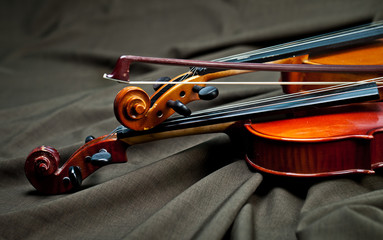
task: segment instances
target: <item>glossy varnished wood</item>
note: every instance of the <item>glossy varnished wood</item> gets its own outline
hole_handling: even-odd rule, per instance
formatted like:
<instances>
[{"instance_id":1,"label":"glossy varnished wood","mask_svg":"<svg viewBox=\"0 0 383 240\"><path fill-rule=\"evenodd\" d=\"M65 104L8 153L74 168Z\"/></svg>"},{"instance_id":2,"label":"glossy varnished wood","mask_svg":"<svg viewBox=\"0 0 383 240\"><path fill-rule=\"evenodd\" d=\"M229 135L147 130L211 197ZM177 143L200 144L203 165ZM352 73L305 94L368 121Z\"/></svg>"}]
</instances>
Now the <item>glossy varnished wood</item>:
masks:
<instances>
[{"instance_id":1,"label":"glossy varnished wood","mask_svg":"<svg viewBox=\"0 0 383 240\"><path fill-rule=\"evenodd\" d=\"M47 194L57 194L67 192L75 188L74 184L69 179L69 175L70 167L78 167L80 171L80 182L101 167L89 161L90 157L103 149L107 151L111 154L111 163L122 163L127 161L126 153L127 144L116 139L115 136L110 137L106 136L102 136L87 143L80 148L67 160L63 166L59 167L60 157L58 153L55 149L48 146L42 146L35 149L29 154L25 163L25 171L27 178L30 182L39 192Z\"/></svg>"},{"instance_id":2,"label":"glossy varnished wood","mask_svg":"<svg viewBox=\"0 0 383 240\"><path fill-rule=\"evenodd\" d=\"M382 151L380 147L383 143L383 107L381 103L366 103L328 108L322 111L316 111L308 116L263 123L257 123L245 126L251 132L246 160L254 167L260 170L275 174L294 176L324 176L349 173L373 173L373 169L382 166Z\"/></svg>"},{"instance_id":3,"label":"glossy varnished wood","mask_svg":"<svg viewBox=\"0 0 383 240\"><path fill-rule=\"evenodd\" d=\"M185 105L193 101L200 100L198 93L193 91L194 84L177 84L165 91L163 90L170 85L165 83L149 98L145 96L145 92L137 87L127 87L121 90L116 96L114 103L115 115L121 124L129 128L137 131L148 130L158 125L163 122L176 112L166 104L170 100L174 101L178 100ZM252 72L252 70L241 70L231 69L229 70L224 70L202 75L194 75L193 73L189 72L177 76L168 82L172 82L182 78L182 82L206 82L221 78ZM300 57L298 58L290 58L278 60L268 63L277 64L294 64L301 59ZM143 109L138 114L136 108ZM206 85L202 84L198 84L198 86L205 87ZM131 104L131 102L135 102L137 104ZM152 106L150 106L150 102L152 102Z\"/></svg>"},{"instance_id":4,"label":"glossy varnished wood","mask_svg":"<svg viewBox=\"0 0 383 240\"><path fill-rule=\"evenodd\" d=\"M355 47L335 50L317 54L310 55L304 55L296 59L295 64L322 65L383 65L383 40L381 39L370 43ZM314 73L310 72L303 73L293 72L284 72L280 81L293 82L350 82L376 78L383 76L383 73L376 73L372 72L368 73L338 73L318 72ZM325 85L290 85L283 87L285 93L293 93L302 91L306 91L329 86Z\"/></svg>"},{"instance_id":5,"label":"glossy varnished wood","mask_svg":"<svg viewBox=\"0 0 383 240\"><path fill-rule=\"evenodd\" d=\"M156 93L149 99L140 95L134 96L134 101L139 101L146 104L142 104L139 106L145 106L145 110L141 114L142 117L132 117L131 112L137 112L136 110L132 110L131 104L126 104L126 99L133 98L131 88L137 89L137 87L127 87L121 90L117 95L114 102L115 115L121 124L131 129L139 131L150 129L158 125L175 113L173 109L166 105L169 100L175 101L178 100L185 105L189 103L200 99L197 93L193 91L194 84L181 84L175 85L169 90L160 95L150 107L150 102L154 96L164 89L166 85L158 89ZM185 78L184 82L204 82L223 77L235 75L250 72L246 70L227 70L201 76L197 75ZM184 75L189 73L185 73L185 74L178 76L170 81L180 78ZM197 86L205 87L204 83Z\"/></svg>"}]
</instances>

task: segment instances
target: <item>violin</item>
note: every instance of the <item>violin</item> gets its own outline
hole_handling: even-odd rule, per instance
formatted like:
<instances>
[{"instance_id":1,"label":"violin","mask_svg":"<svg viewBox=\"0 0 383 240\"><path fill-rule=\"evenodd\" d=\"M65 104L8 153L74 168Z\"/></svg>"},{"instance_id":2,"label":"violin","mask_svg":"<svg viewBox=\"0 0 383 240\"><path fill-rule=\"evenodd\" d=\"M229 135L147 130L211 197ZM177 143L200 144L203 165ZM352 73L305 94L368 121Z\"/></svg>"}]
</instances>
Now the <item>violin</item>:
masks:
<instances>
[{"instance_id":1,"label":"violin","mask_svg":"<svg viewBox=\"0 0 383 240\"><path fill-rule=\"evenodd\" d=\"M138 62L179 65L191 67L189 71L174 78L163 77L153 84L155 93L150 97L144 92L136 88L122 90L114 103L115 116L121 124L131 129L138 130L146 130L154 127L167 119L176 112L184 116L190 116L191 111L186 105L192 101L200 100L211 100L218 96L218 89L212 86L205 86L209 81L234 75L251 73L258 70L267 71L282 71L281 83L282 81L284 93L294 93L328 86L327 82L331 79L331 83L348 82L374 78L382 76L381 65L382 61L379 57L383 51L381 41L376 44L376 39L383 37L383 21L362 26L321 35L236 55L214 60L211 62L129 56L124 55L119 58L112 73L103 75L107 79L114 80L125 83L129 83L129 69L131 63ZM341 60L350 58L356 60ZM137 84L142 84L142 82L133 82Z\"/></svg>"},{"instance_id":2,"label":"violin","mask_svg":"<svg viewBox=\"0 0 383 240\"><path fill-rule=\"evenodd\" d=\"M335 175L349 173L373 173L375 169L382 166L378 147L381 136L381 127L382 103L370 102L383 99L376 80L357 82L340 86L301 91L271 98L209 109L191 114L181 114L189 117L167 118L177 110L182 112L187 102L202 99L207 95L217 95L216 90L195 82L210 80L225 76L246 73L258 70L268 69L282 71L306 72L333 71L326 65L290 64L293 56L289 57L288 63L262 64L253 63L260 53L246 54L248 62L242 63L238 56L225 62L180 63L195 66L191 71L166 81L150 98L143 90L137 87L126 87L115 98L115 116L124 126L119 127L111 134L96 138L88 137L85 144L81 147L60 167L60 158L58 152L53 147L43 146L36 148L28 155L25 165L25 172L29 181L38 191L48 194L58 194L77 189L81 186L83 180L101 167L108 164L127 162L126 148L132 145L165 138L212 132L224 132L232 136L239 135L244 141L246 152L246 160L250 166L265 172L286 176L309 177ZM120 63L108 77L112 78L128 78L130 58L120 58ZM353 65L335 67L335 72L353 71L358 72L382 72L382 66L364 66L355 70ZM367 38L374 38L382 34L379 23L376 31L371 31ZM293 55L317 48L312 47L288 52ZM325 131L327 134L318 134L334 125L338 131ZM146 124L136 124L137 129L128 125L139 120ZM360 41L361 36L356 40L354 34L351 42ZM171 84L185 81L191 84ZM262 57L264 62L274 59ZM120 119L130 119L127 124ZM180 99L173 99L168 96L175 96ZM363 124L359 121L366 119ZM368 159L364 154L369 153ZM285 52L279 56L286 56Z\"/></svg>"}]
</instances>

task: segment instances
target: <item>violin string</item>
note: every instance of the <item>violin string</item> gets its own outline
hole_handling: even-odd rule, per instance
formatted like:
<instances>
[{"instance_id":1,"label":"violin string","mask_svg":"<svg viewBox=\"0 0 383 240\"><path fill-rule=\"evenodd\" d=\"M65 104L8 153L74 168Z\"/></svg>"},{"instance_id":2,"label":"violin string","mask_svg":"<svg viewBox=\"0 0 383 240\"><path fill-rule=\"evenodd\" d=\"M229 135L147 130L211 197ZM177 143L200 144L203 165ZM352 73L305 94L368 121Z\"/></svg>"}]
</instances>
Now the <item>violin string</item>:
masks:
<instances>
[{"instance_id":1,"label":"violin string","mask_svg":"<svg viewBox=\"0 0 383 240\"><path fill-rule=\"evenodd\" d=\"M327 40L340 37L345 37L349 35L359 34L364 32L369 31L377 26L380 28L381 22L375 22L377 23L368 24L361 26L338 31L307 38L305 39L295 41L264 48L239 54L234 55L213 60L219 62L228 61L236 59L238 60L246 58L249 56L257 54L262 54L270 52L276 50L281 50L285 49L299 46L310 43L311 44L315 42ZM358 31L354 30L358 29Z\"/></svg>"},{"instance_id":2,"label":"violin string","mask_svg":"<svg viewBox=\"0 0 383 240\"><path fill-rule=\"evenodd\" d=\"M195 85L199 84L210 85L333 85L352 84L356 82L319 82L321 81L314 82L316 81L308 82L239 82L237 81L233 82L227 81L229 82L195 82L189 81L191 82L176 81L178 82L167 82L163 84L176 85ZM158 84L160 82L154 81L145 81L147 80L139 81L140 80L132 81L128 81L116 79L105 76L104 77L105 79L125 84L146 85ZM183 80L187 78L185 77Z\"/></svg>"},{"instance_id":3,"label":"violin string","mask_svg":"<svg viewBox=\"0 0 383 240\"><path fill-rule=\"evenodd\" d=\"M319 82L170 82L165 84L174 85L200 85L198 84L205 85L333 85L352 84L356 82L323 82L317 81ZM120 83L133 85L147 85L158 84L158 82L154 81L142 81L126 82L125 80L121 80L108 78L106 79Z\"/></svg>"},{"instance_id":4,"label":"violin string","mask_svg":"<svg viewBox=\"0 0 383 240\"><path fill-rule=\"evenodd\" d=\"M262 108L275 106L282 103L273 103L258 106L254 106L253 102L250 104L246 104L244 107L240 108L229 106L231 108L226 108L225 111L219 111L215 108L210 109L207 111L199 111L185 119L185 117L173 118L166 121L166 124L173 124L177 122L178 121L183 121L181 122L188 121L196 121L200 119L203 119L207 117L212 118L230 114L232 115L236 113L241 113L246 114L246 111L255 110ZM317 99L326 98L326 97L339 95L341 93L335 93L331 94L328 94L324 96L323 95L301 99L295 99L285 102L283 102L283 104L289 103L289 104L293 103L297 103L301 101L313 100ZM363 91L371 88L366 88L368 89L360 89L352 90L348 91L348 93L352 92L356 93L357 92ZM374 89L377 87L373 87L372 89ZM267 99L265 102L269 101Z\"/></svg>"},{"instance_id":5,"label":"violin string","mask_svg":"<svg viewBox=\"0 0 383 240\"><path fill-rule=\"evenodd\" d=\"M270 52L274 50L280 50L284 49L291 48L305 44L321 41L327 40L336 37L343 37L351 34L356 35L354 34L359 34L362 32L369 31L377 27L375 26L381 27L383 21L381 22L376 22L374 23L347 29L312 37L296 41L269 47L263 48L248 52L226 57L213 60L217 62L229 61L233 59L238 59L236 60L247 58L243 56L246 56L258 54L262 54ZM176 82L182 82L188 78L194 76L195 76L198 68L194 67L190 68L191 75L188 73L184 74L181 78L174 82L174 80L168 83L176 84ZM158 82L145 81L147 82L142 82L139 84L158 84ZM108 78L104 74L104 78L115 81L122 82L115 79ZM244 83L225 83L228 84L246 84ZM215 83L218 84L225 84L223 83ZM310 84L314 85L315 83Z\"/></svg>"},{"instance_id":6,"label":"violin string","mask_svg":"<svg viewBox=\"0 0 383 240\"><path fill-rule=\"evenodd\" d=\"M273 97L272 96L272 100L281 100L292 97L298 96L304 94L312 94L333 90L339 89L355 85L354 86L369 82L378 82L383 79L383 77L379 77L375 78L363 80L356 82L346 83L328 87L310 90L306 90L302 92L298 92L290 94L286 94ZM258 102L261 102L263 100L258 100Z\"/></svg>"},{"instance_id":7,"label":"violin string","mask_svg":"<svg viewBox=\"0 0 383 240\"><path fill-rule=\"evenodd\" d=\"M317 36L314 36L310 38L303 39L274 46L263 48L256 50L238 54L231 56L220 58L212 61L227 61L235 59L245 58L245 57L250 55L267 53L271 51L294 47L307 43L312 43L313 41L324 40L329 37L340 36L339 32L332 32L334 33L330 33L326 34ZM342 31L342 34L347 34L351 32L355 32L351 29L347 29L347 30ZM326 38L322 38L324 37L324 35L326 36Z\"/></svg>"},{"instance_id":8,"label":"violin string","mask_svg":"<svg viewBox=\"0 0 383 240\"><path fill-rule=\"evenodd\" d=\"M261 103L265 101L277 101L287 99L292 97L301 96L304 94L312 94L329 91L330 90L334 90L343 88L354 85L361 84L374 81L378 79L383 79L383 77L379 77L377 78L369 79L357 82L354 82L354 84L349 84L347 83L339 87L339 85L336 87L332 86L324 88L317 89L305 91L304 93L300 92L289 94L280 95L264 99L254 100L249 102L245 102L241 103L231 104L228 106L223 106L215 107L214 110L215 111L224 109L228 107L242 107L247 105L248 103L253 104L257 104ZM210 110L200 110L202 111L198 111L198 113L204 112L208 112ZM383 86L380 86L376 88L382 88Z\"/></svg>"},{"instance_id":9,"label":"violin string","mask_svg":"<svg viewBox=\"0 0 383 240\"><path fill-rule=\"evenodd\" d=\"M121 125L119 126L118 126L107 135L102 139L105 140L110 138L118 132L121 132L125 127Z\"/></svg>"},{"instance_id":10,"label":"violin string","mask_svg":"<svg viewBox=\"0 0 383 240\"><path fill-rule=\"evenodd\" d=\"M371 27L373 30L376 26L381 27L381 22L377 22L343 30L337 31L308 38L291 42L286 43L273 46L259 49L243 53L225 57L216 59L211 61L219 62L223 62L235 60L239 60L247 58L250 56L263 54L278 50L282 50L296 47L301 46L305 44L312 44L316 42L321 41L329 40L334 38L345 37L349 35L354 35L362 33L366 31L371 31ZM196 67L192 67L190 71L196 71ZM359 29L356 31L354 30Z\"/></svg>"},{"instance_id":11,"label":"violin string","mask_svg":"<svg viewBox=\"0 0 383 240\"><path fill-rule=\"evenodd\" d=\"M304 91L305 94L314 93L337 89L344 87L360 84L367 82L371 82L375 81L378 85L380 82L378 81L383 79L383 77L378 77L376 78L368 79L355 82L305 82L307 83L301 82L289 82L285 83L277 82L264 82L266 83L260 82L257 83L253 82L243 82L245 84L254 84L261 85L265 84L274 85L305 85L303 84L312 85L316 84L321 85L328 85L335 84L337 85L312 90L308 90ZM216 83L217 85L222 84L237 84L241 82L172 82L168 84L205 84L209 83L213 84ZM270 100L281 100L302 94L302 92L296 92L298 93L280 95L267 99ZM128 82L116 79L109 79L111 80L124 83ZM260 102L263 100L256 100L252 103ZM150 82L143 82L152 84L157 82ZM240 103L239 103L238 107L241 106ZM225 108L224 106L221 108Z\"/></svg>"}]
</instances>

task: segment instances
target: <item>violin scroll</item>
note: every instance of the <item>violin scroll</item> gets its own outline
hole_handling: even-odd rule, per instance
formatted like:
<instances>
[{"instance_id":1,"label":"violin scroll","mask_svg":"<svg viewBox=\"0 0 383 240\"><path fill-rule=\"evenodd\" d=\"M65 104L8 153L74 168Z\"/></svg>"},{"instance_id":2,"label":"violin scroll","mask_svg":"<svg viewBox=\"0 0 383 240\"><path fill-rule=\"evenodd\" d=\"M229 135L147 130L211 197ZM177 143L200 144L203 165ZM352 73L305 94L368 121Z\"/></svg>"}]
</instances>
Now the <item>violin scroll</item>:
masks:
<instances>
[{"instance_id":1,"label":"violin scroll","mask_svg":"<svg viewBox=\"0 0 383 240\"><path fill-rule=\"evenodd\" d=\"M177 113L188 117L192 112L186 106L187 103L200 99L198 92L193 91L193 84L186 84L184 85L177 85L172 87L171 91L167 91L159 96L154 102L153 99L153 95L150 99L145 91L140 88L131 86L123 89L116 96L114 103L114 110L117 120L124 126L133 130L140 131L150 129L164 121L174 113L177 112ZM184 81L192 81L198 78L197 76L193 76ZM162 86L157 92L161 91L166 86ZM216 91L214 95L218 95L218 91ZM206 86L202 85L201 88Z\"/></svg>"},{"instance_id":2,"label":"violin scroll","mask_svg":"<svg viewBox=\"0 0 383 240\"><path fill-rule=\"evenodd\" d=\"M51 147L47 146L41 146L34 149L29 155L25 163L25 171L27 175L28 179L33 175L40 178L49 176L53 174L57 171L59 163L60 158L59 154L57 150Z\"/></svg>"},{"instance_id":3,"label":"violin scroll","mask_svg":"<svg viewBox=\"0 0 383 240\"><path fill-rule=\"evenodd\" d=\"M70 191L80 187L84 179L104 165L112 163L118 163L127 162L127 159L125 151L128 145L126 143L119 140L114 136L103 136L92 140L86 143L80 148L59 168L60 157L58 151L52 147L42 146L35 148L28 156L25 163L25 174L30 183L40 192L46 194L58 194Z\"/></svg>"},{"instance_id":4,"label":"violin scroll","mask_svg":"<svg viewBox=\"0 0 383 240\"><path fill-rule=\"evenodd\" d=\"M114 103L114 109L115 115L118 121L119 121L124 125L129 125L130 121L138 120L144 117L149 110L150 106L150 99L146 92L140 88L136 87L126 87L119 92L116 96Z\"/></svg>"}]
</instances>

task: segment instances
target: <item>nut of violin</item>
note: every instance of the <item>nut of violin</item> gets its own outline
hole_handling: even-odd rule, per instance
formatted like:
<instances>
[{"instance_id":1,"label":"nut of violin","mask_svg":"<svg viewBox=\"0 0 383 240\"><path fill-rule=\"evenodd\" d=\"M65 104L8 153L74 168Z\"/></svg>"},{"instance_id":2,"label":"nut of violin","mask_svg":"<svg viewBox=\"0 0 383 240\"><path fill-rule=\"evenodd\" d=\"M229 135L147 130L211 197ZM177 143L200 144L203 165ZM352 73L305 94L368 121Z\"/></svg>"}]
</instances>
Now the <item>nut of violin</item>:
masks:
<instances>
[{"instance_id":1,"label":"nut of violin","mask_svg":"<svg viewBox=\"0 0 383 240\"><path fill-rule=\"evenodd\" d=\"M123 89L118 93L115 99L114 104L114 110L117 120L125 126L129 126L130 123L138 120L144 117L149 110L150 106L150 99L146 92L140 88L131 86Z\"/></svg>"}]
</instances>

